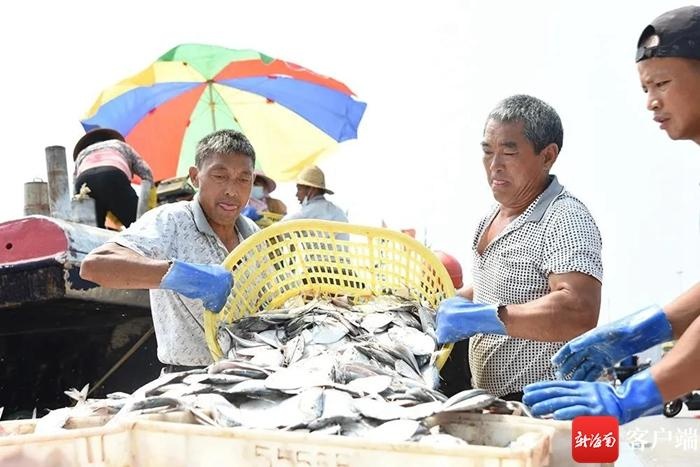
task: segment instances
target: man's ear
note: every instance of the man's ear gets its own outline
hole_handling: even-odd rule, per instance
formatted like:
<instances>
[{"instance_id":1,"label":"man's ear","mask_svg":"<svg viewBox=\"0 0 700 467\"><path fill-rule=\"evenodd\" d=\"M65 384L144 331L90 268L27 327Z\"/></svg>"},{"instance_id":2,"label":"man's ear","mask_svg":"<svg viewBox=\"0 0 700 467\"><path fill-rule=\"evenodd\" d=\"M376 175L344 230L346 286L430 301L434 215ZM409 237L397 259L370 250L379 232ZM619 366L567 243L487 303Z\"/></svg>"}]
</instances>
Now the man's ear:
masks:
<instances>
[{"instance_id":1,"label":"man's ear","mask_svg":"<svg viewBox=\"0 0 700 467\"><path fill-rule=\"evenodd\" d=\"M540 153L544 160L543 161L545 168L549 171L557 160L559 152L559 146L555 143L551 143L545 147Z\"/></svg>"},{"instance_id":2,"label":"man's ear","mask_svg":"<svg viewBox=\"0 0 700 467\"><path fill-rule=\"evenodd\" d=\"M198 175L199 171L195 166L191 166L189 169L189 178L193 186L198 189L199 188Z\"/></svg>"}]
</instances>

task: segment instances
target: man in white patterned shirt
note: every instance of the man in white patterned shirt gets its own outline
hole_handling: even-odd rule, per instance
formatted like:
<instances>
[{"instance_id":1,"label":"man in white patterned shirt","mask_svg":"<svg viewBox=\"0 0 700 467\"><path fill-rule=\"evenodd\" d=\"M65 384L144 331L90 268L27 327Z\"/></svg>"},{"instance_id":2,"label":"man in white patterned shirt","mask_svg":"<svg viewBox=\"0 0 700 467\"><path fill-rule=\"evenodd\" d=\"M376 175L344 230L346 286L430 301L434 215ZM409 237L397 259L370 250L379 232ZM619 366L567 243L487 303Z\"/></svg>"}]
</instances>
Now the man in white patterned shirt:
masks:
<instances>
[{"instance_id":1,"label":"man in white patterned shirt","mask_svg":"<svg viewBox=\"0 0 700 467\"><path fill-rule=\"evenodd\" d=\"M594 327L598 319L602 279L601 242L599 230L585 205L562 187L550 171L562 148L563 132L560 118L552 107L531 96L517 95L505 99L488 115L482 144L484 165L489 184L498 203L480 223L473 241L473 285L460 290L457 297L446 300L439 306L437 331L439 342L456 342L470 337L469 362L474 385L506 399L520 400L523 386L536 381L555 379L550 359L565 342Z\"/></svg>"},{"instance_id":2,"label":"man in white patterned shirt","mask_svg":"<svg viewBox=\"0 0 700 467\"><path fill-rule=\"evenodd\" d=\"M220 130L203 138L197 145L194 166L189 169L190 180L199 191L193 200L164 205L149 211L132 225L109 242L92 251L81 264L81 276L105 287L129 289L150 289L151 306L158 347L158 357L168 371L181 370L185 367L204 366L212 362L205 340L202 321L205 308L217 312L222 309L233 285L232 274L220 264L242 240L259 230L255 224L240 213L246 205L252 188L255 153L247 138L242 134L233 130Z\"/></svg>"}]
</instances>

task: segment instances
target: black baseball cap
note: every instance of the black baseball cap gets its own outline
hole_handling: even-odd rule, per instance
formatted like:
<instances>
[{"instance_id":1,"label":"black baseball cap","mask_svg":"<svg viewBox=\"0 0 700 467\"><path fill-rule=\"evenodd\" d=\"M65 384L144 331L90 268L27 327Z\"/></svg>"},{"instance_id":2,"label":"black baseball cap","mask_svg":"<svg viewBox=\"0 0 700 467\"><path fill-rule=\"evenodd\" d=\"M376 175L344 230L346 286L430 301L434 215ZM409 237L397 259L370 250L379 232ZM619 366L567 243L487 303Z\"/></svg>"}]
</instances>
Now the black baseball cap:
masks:
<instances>
[{"instance_id":1,"label":"black baseball cap","mask_svg":"<svg viewBox=\"0 0 700 467\"><path fill-rule=\"evenodd\" d=\"M643 30L637 45L636 62L655 57L676 57L700 60L700 6L687 6L666 12L655 19Z\"/></svg>"}]
</instances>

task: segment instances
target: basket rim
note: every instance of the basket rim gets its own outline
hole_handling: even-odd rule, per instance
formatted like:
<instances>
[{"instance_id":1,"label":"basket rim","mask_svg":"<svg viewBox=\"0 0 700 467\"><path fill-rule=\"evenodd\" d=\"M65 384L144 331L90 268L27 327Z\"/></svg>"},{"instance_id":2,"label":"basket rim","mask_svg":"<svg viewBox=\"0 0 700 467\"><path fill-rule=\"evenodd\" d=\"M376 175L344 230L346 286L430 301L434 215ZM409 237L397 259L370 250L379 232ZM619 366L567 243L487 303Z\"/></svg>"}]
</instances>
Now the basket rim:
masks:
<instances>
[{"instance_id":1,"label":"basket rim","mask_svg":"<svg viewBox=\"0 0 700 467\"><path fill-rule=\"evenodd\" d=\"M232 272L235 281L235 268L237 264L259 245L266 242L271 238L286 234L311 230L327 232L331 234L342 234L357 235L367 237L380 236L404 245L410 250L415 252L433 268L436 276L443 285L446 297L454 296L456 292L448 271L432 250L408 235L402 232L382 227L368 226L343 222L313 219L299 219L290 221L278 222L257 232L245 239L227 255L222 264L228 270ZM213 358L217 360L223 356L216 335L216 330L228 306L228 301L221 313L216 313L206 310L204 314L205 334L207 343ZM444 362L449 354L449 350L447 354L439 358Z\"/></svg>"}]
</instances>

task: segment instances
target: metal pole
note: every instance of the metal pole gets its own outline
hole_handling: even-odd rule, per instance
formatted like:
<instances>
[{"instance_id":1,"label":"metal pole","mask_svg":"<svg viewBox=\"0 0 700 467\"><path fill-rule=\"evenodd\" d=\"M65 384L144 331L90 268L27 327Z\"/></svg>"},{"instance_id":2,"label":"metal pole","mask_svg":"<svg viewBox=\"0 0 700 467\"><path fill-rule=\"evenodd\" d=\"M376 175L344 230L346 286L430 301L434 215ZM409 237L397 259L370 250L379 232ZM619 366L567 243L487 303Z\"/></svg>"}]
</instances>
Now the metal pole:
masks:
<instances>
[{"instance_id":1,"label":"metal pole","mask_svg":"<svg viewBox=\"0 0 700 467\"><path fill-rule=\"evenodd\" d=\"M98 388L125 362L143 345L154 332L154 328L150 326L150 329L127 351L107 372L102 378L96 382L88 392L87 395L89 395Z\"/></svg>"},{"instance_id":2,"label":"metal pole","mask_svg":"<svg viewBox=\"0 0 700 467\"><path fill-rule=\"evenodd\" d=\"M209 99L210 99L209 104L211 113L212 121L212 131L216 131L215 107L215 103L213 99L213 81L209 79L208 83Z\"/></svg>"},{"instance_id":3,"label":"metal pole","mask_svg":"<svg viewBox=\"0 0 700 467\"><path fill-rule=\"evenodd\" d=\"M49 203L51 215L60 219L69 220L71 216L70 191L69 186L67 169L65 148L62 146L50 146L45 148L49 194Z\"/></svg>"}]
</instances>

